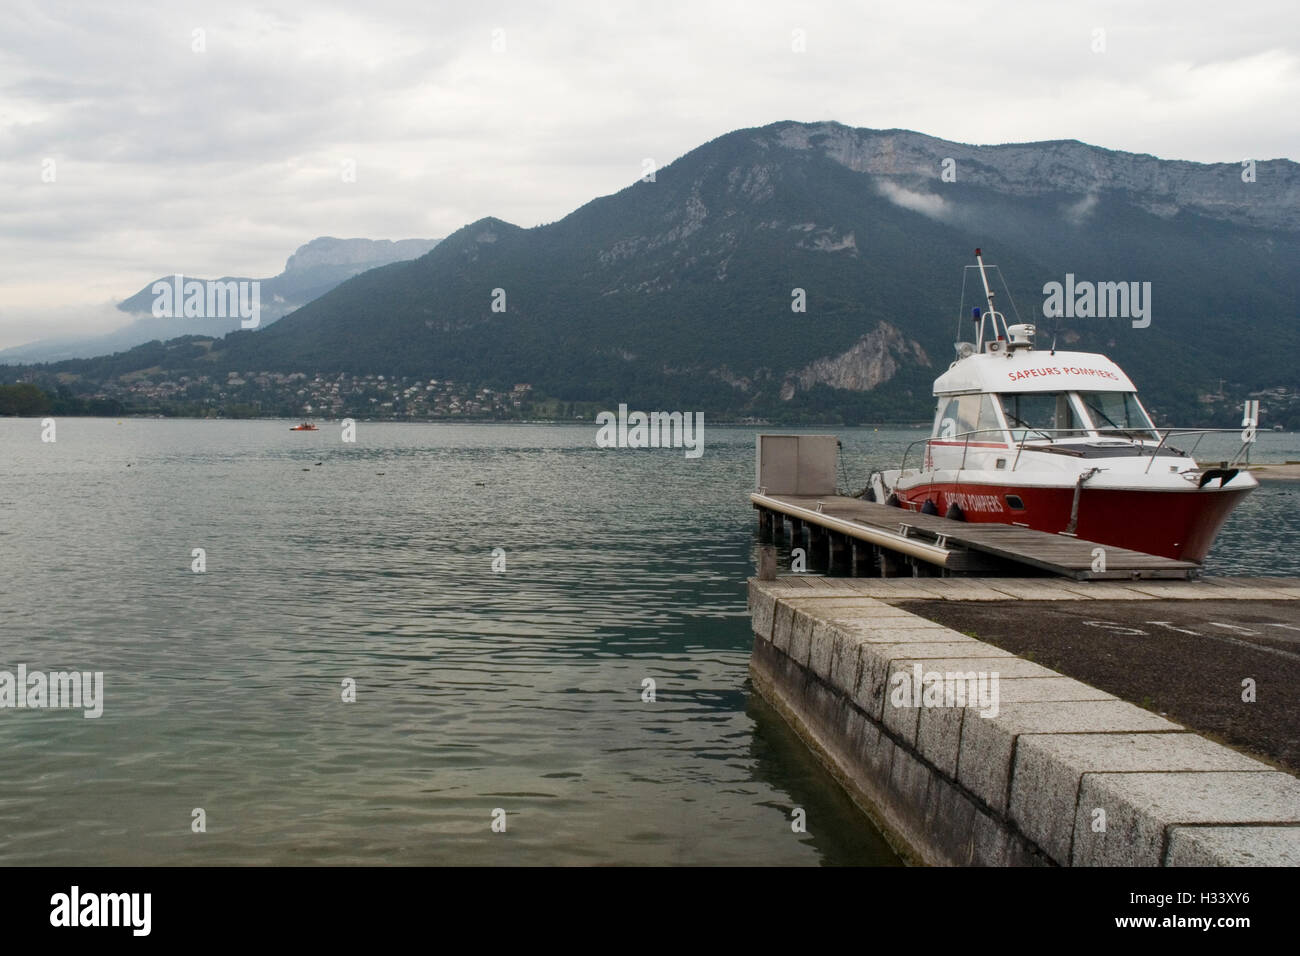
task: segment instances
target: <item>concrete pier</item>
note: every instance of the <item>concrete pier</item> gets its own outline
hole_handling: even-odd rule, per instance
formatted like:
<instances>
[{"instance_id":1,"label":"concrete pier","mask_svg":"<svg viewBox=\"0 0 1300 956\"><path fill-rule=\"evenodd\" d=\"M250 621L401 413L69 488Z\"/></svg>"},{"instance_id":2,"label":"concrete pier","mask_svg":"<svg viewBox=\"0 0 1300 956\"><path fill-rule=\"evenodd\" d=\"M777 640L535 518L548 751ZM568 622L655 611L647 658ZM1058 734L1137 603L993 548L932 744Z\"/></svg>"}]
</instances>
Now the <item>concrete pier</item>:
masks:
<instances>
[{"instance_id":1,"label":"concrete pier","mask_svg":"<svg viewBox=\"0 0 1300 956\"><path fill-rule=\"evenodd\" d=\"M1233 637L1231 621L1219 622L1226 636L1290 666L1289 627L1300 633L1300 581L1090 582L1055 579L878 579L786 575L770 581L750 580L749 601L755 638L750 670L756 687L781 713L906 859L936 865L1183 866L1300 865L1300 780L1281 768L1223 745L1174 720L914 611L896 605L905 602L940 602L974 615L1020 601L1012 610L1023 628L1033 630L1037 609L1065 602L1149 603L1231 601L1248 616L1258 601L1285 620L1258 642ZM1253 670L1268 694L1297 694ZM973 691L995 687L995 706ZM1228 696L1241 688L1215 686L1206 692Z\"/></svg>"}]
</instances>

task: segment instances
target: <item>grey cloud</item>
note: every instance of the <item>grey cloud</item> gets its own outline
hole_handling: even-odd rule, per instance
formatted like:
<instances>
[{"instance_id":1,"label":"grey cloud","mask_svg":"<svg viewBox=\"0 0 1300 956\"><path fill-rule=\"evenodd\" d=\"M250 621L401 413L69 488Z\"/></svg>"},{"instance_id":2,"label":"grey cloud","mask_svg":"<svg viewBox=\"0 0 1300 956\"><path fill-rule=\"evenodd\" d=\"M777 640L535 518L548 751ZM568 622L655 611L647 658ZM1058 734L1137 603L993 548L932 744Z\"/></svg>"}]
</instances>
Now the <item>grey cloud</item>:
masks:
<instances>
[{"instance_id":1,"label":"grey cloud","mask_svg":"<svg viewBox=\"0 0 1300 956\"><path fill-rule=\"evenodd\" d=\"M179 267L198 274L272 275L296 246L317 235L441 236L487 214L526 226L559 219L580 204L635 182L646 156L662 167L699 144L735 129L787 119L908 128L959 142L988 143L1073 138L1107 147L1206 162L1300 154L1300 127L1282 121L1300 95L1300 16L1292 0L1255 1L1244 16L1210 0L1101 3L1085 8L1024 0L989 7L958 0L922 5L760 2L725 5L683 0L568 3L298 0L269 7L253 4L41 0L7 9L0 50L0 341L35 339L70 308L130 294L147 278ZM40 182L41 160L58 160L58 183ZM344 184L338 172L344 158L357 162L357 183ZM1106 53L1089 50L1093 27L1106 29ZM191 29L206 29L207 52L191 51ZM506 53L491 52L492 29L506 30ZM807 53L789 48L795 28L807 30ZM23 316L49 309L38 330Z\"/></svg>"}]
</instances>

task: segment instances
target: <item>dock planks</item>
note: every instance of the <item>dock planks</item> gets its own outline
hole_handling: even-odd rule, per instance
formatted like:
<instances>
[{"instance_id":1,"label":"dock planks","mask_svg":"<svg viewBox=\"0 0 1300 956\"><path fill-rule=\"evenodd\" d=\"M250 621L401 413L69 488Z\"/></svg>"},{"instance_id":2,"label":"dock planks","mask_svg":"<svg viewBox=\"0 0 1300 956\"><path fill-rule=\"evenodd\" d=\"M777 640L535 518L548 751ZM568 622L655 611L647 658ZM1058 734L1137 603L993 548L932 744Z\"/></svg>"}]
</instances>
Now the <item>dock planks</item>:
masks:
<instances>
[{"instance_id":1,"label":"dock planks","mask_svg":"<svg viewBox=\"0 0 1300 956\"><path fill-rule=\"evenodd\" d=\"M961 522L843 496L768 495L757 491L749 496L754 506L888 549L915 547L917 557L951 571L981 571L979 557L983 555L1078 580L1113 579L1189 579L1197 576L1198 564L1115 547L1070 536L1054 534L1008 524ZM1105 548L1105 571L1093 570L1096 548Z\"/></svg>"}]
</instances>

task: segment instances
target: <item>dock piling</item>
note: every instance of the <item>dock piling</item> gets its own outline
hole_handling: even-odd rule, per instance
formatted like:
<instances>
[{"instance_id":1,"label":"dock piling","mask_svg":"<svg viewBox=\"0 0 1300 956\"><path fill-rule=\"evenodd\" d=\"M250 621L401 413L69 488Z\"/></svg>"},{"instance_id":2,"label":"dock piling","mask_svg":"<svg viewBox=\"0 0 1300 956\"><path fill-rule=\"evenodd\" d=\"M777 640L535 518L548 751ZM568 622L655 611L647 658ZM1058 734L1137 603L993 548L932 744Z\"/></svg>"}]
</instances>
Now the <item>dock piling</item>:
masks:
<instances>
[{"instance_id":1,"label":"dock piling","mask_svg":"<svg viewBox=\"0 0 1300 956\"><path fill-rule=\"evenodd\" d=\"M810 569L821 571L828 570L828 547L827 543L828 533L824 527L810 522L807 524L808 534L808 565Z\"/></svg>"},{"instance_id":2,"label":"dock piling","mask_svg":"<svg viewBox=\"0 0 1300 956\"><path fill-rule=\"evenodd\" d=\"M847 536L831 531L828 535L828 568L833 573L842 571L851 572L850 560L848 555L849 551Z\"/></svg>"}]
</instances>

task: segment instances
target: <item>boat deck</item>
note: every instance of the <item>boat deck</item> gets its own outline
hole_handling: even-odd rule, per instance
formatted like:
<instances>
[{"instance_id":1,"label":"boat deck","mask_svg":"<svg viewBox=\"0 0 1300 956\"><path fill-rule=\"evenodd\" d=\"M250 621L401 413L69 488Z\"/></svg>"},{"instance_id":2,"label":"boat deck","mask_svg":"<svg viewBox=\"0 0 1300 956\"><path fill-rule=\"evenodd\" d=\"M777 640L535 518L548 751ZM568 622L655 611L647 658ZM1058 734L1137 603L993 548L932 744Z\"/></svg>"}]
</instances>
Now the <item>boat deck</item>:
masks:
<instances>
[{"instance_id":1,"label":"boat deck","mask_svg":"<svg viewBox=\"0 0 1300 956\"><path fill-rule=\"evenodd\" d=\"M1065 535L1044 532L1008 524L963 522L838 495L807 496L754 492L749 498L761 515L779 516L812 528L915 558L942 569L941 573L1015 573L1015 567L1082 580L1107 579L1196 578L1199 567L1195 563L1119 548ZM1098 548L1104 551L1104 569L1096 570Z\"/></svg>"}]
</instances>

